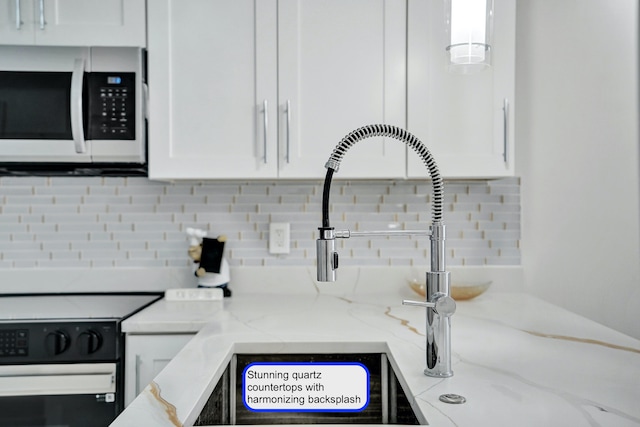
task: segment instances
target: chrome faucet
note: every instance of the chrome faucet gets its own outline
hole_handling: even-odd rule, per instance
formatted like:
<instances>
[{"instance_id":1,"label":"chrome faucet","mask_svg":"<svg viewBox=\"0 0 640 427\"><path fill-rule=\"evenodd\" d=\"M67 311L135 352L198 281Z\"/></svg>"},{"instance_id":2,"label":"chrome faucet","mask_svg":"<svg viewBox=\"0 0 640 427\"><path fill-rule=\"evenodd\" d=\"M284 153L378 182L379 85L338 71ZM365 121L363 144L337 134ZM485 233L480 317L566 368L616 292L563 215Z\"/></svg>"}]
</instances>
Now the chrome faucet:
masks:
<instances>
[{"instance_id":1,"label":"chrome faucet","mask_svg":"<svg viewBox=\"0 0 640 427\"><path fill-rule=\"evenodd\" d=\"M432 155L422 142L404 129L384 124L377 124L362 127L346 135L335 148L325 166L327 171L324 183L322 205L322 225L319 229L319 237L316 242L317 258L317 281L332 282L336 280L336 272L339 262L339 257L335 245L335 238L346 238L363 236L416 235L430 236L430 253L431 271L426 272L426 290L425 301L417 301L403 300L403 304L426 307L426 362L425 375L436 377L449 377L453 375L451 367L450 317L455 311L455 302L449 295L450 274L445 267L445 226L442 220L443 200L443 181ZM432 223L428 230L394 230L353 232L348 230L337 231L329 224L329 198L331 182L334 172L338 171L340 163L347 150L360 140L374 136L390 137L404 142L420 156L427 167L432 181L433 200L432 205Z\"/></svg>"}]
</instances>

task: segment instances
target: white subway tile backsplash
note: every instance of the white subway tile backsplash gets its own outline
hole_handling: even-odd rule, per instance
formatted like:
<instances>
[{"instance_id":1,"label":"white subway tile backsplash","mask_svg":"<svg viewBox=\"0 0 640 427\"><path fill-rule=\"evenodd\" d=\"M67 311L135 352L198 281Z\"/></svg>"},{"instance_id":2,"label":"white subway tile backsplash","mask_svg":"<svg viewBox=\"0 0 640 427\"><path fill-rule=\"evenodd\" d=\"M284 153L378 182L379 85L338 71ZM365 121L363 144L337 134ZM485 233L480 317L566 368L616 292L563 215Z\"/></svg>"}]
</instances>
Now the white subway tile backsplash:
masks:
<instances>
[{"instance_id":1,"label":"white subway tile backsplash","mask_svg":"<svg viewBox=\"0 0 640 427\"><path fill-rule=\"evenodd\" d=\"M76 250L69 250L65 251L59 250L49 252L51 260L55 261L66 260L81 260L81 252Z\"/></svg>"},{"instance_id":2,"label":"white subway tile backsplash","mask_svg":"<svg viewBox=\"0 0 640 427\"><path fill-rule=\"evenodd\" d=\"M12 250L10 251L4 251L3 256L3 260L16 261L32 260L43 259L49 259L49 254L45 252L38 250Z\"/></svg>"},{"instance_id":3,"label":"white subway tile backsplash","mask_svg":"<svg viewBox=\"0 0 640 427\"><path fill-rule=\"evenodd\" d=\"M240 185L239 192L240 195L267 195L270 188L274 184L268 184L257 182L252 184L246 183Z\"/></svg>"},{"instance_id":4,"label":"white subway tile backsplash","mask_svg":"<svg viewBox=\"0 0 640 427\"><path fill-rule=\"evenodd\" d=\"M2 197L9 195L13 196L17 195L22 196L29 196L33 195L33 187L29 186L13 186L15 187L11 187L3 188Z\"/></svg>"},{"instance_id":5,"label":"white subway tile backsplash","mask_svg":"<svg viewBox=\"0 0 640 427\"><path fill-rule=\"evenodd\" d=\"M336 182L332 183L331 196L340 194L345 195L350 195L371 194L380 195L389 194L390 186L394 185L390 182L378 182L378 181L370 183L341 181L337 180ZM318 194L321 195L322 191Z\"/></svg>"},{"instance_id":6,"label":"white subway tile backsplash","mask_svg":"<svg viewBox=\"0 0 640 427\"><path fill-rule=\"evenodd\" d=\"M40 243L35 242L32 237L31 239L27 240L18 241L14 240L0 240L0 251L12 250L19 251L40 251L41 247Z\"/></svg>"},{"instance_id":7,"label":"white subway tile backsplash","mask_svg":"<svg viewBox=\"0 0 640 427\"><path fill-rule=\"evenodd\" d=\"M117 193L117 188L114 184L114 186L102 186L94 185L90 187L88 187L88 194L94 195L111 196L115 196ZM68 188L72 188L74 187L70 187Z\"/></svg>"},{"instance_id":8,"label":"white subway tile backsplash","mask_svg":"<svg viewBox=\"0 0 640 427\"><path fill-rule=\"evenodd\" d=\"M0 195L0 216L3 214L10 214L14 213L21 214L28 214L30 211L30 206L26 205L2 205L2 201L3 199Z\"/></svg>"},{"instance_id":9,"label":"white subway tile backsplash","mask_svg":"<svg viewBox=\"0 0 640 427\"><path fill-rule=\"evenodd\" d=\"M107 232L106 231L102 232L90 232L89 235L89 239L91 242L102 241L113 241L113 236L111 232Z\"/></svg>"},{"instance_id":10,"label":"white subway tile backsplash","mask_svg":"<svg viewBox=\"0 0 640 427\"><path fill-rule=\"evenodd\" d=\"M87 260L87 262L90 268L109 268L118 266L116 262L116 260L102 259L94 259L92 260ZM126 266L128 265L123 265Z\"/></svg>"},{"instance_id":11,"label":"white subway tile backsplash","mask_svg":"<svg viewBox=\"0 0 640 427\"><path fill-rule=\"evenodd\" d=\"M392 266L410 266L414 265L411 258L390 258L389 261L389 265Z\"/></svg>"},{"instance_id":12,"label":"white subway tile backsplash","mask_svg":"<svg viewBox=\"0 0 640 427\"><path fill-rule=\"evenodd\" d=\"M65 223L71 223L75 224L84 223L95 223L99 217L95 214L91 214L72 212L66 213L46 213L42 215L43 222L48 223L60 224Z\"/></svg>"},{"instance_id":13,"label":"white subway tile backsplash","mask_svg":"<svg viewBox=\"0 0 640 427\"><path fill-rule=\"evenodd\" d=\"M71 232L59 233L57 231L53 232L43 232L35 234L34 237L37 241L44 243L45 242L66 242L85 241L89 241L89 233L85 232Z\"/></svg>"},{"instance_id":14,"label":"white subway tile backsplash","mask_svg":"<svg viewBox=\"0 0 640 427\"><path fill-rule=\"evenodd\" d=\"M181 210L177 211L173 211L161 212L155 210L155 204L143 204L141 203L137 204L132 202L130 205L120 206L111 209L110 212L117 212L122 215L129 214L133 214L139 216L137 217L144 216L156 217L164 214L173 215L177 212L181 213ZM165 219L160 219L160 221L165 221Z\"/></svg>"},{"instance_id":15,"label":"white subway tile backsplash","mask_svg":"<svg viewBox=\"0 0 640 427\"><path fill-rule=\"evenodd\" d=\"M63 241L55 241L47 240L40 243L42 250L46 252L51 252L52 254L63 253L71 252L71 243Z\"/></svg>"},{"instance_id":16,"label":"white subway tile backsplash","mask_svg":"<svg viewBox=\"0 0 640 427\"><path fill-rule=\"evenodd\" d=\"M107 195L87 195L82 198L84 204L94 204L111 206L114 205L130 204L131 200L129 196L121 196L113 195L115 196Z\"/></svg>"},{"instance_id":17,"label":"white subway tile backsplash","mask_svg":"<svg viewBox=\"0 0 640 427\"><path fill-rule=\"evenodd\" d=\"M153 252L149 249L147 241L118 241L118 246L119 250L126 251L143 251L149 254L153 254Z\"/></svg>"},{"instance_id":18,"label":"white subway tile backsplash","mask_svg":"<svg viewBox=\"0 0 640 427\"><path fill-rule=\"evenodd\" d=\"M161 213L128 212L126 213L121 213L120 218L122 222L131 222L135 224L140 224L144 223L153 222L169 223L173 222L174 214L172 213Z\"/></svg>"},{"instance_id":19,"label":"white subway tile backsplash","mask_svg":"<svg viewBox=\"0 0 640 427\"><path fill-rule=\"evenodd\" d=\"M3 177L2 180L3 188L4 186L13 187L17 187L22 186L33 187L37 186L39 187L43 187L47 185L49 178L45 177L9 177Z\"/></svg>"},{"instance_id":20,"label":"white subway tile backsplash","mask_svg":"<svg viewBox=\"0 0 640 427\"><path fill-rule=\"evenodd\" d=\"M136 260L153 260L158 259L156 252L142 249L136 249L132 250L127 250L127 259Z\"/></svg>"},{"instance_id":21,"label":"white subway tile backsplash","mask_svg":"<svg viewBox=\"0 0 640 427\"><path fill-rule=\"evenodd\" d=\"M116 249L111 250L93 249L85 249L80 252L81 259L86 260L93 260L91 261L100 260L112 260L123 259L127 256L126 252L120 251Z\"/></svg>"},{"instance_id":22,"label":"white subway tile backsplash","mask_svg":"<svg viewBox=\"0 0 640 427\"><path fill-rule=\"evenodd\" d=\"M271 203L261 203L257 205L257 212L264 213L287 213L285 214L294 213L300 213L305 212L304 205L300 203L289 204Z\"/></svg>"},{"instance_id":23,"label":"white subway tile backsplash","mask_svg":"<svg viewBox=\"0 0 640 427\"><path fill-rule=\"evenodd\" d=\"M245 213L258 213L259 211L259 206L256 204L243 204L235 205L237 204L232 204L230 205L229 206L229 212L232 213L238 214Z\"/></svg>"},{"instance_id":24,"label":"white subway tile backsplash","mask_svg":"<svg viewBox=\"0 0 640 427\"><path fill-rule=\"evenodd\" d=\"M227 235L227 257L232 265L258 266L265 265L297 265L315 262L315 240L321 221L322 181L160 183L141 178L102 177L0 177L0 268L143 267L189 266L187 227L203 228L212 236ZM444 219L447 226L447 262L452 265L518 265L520 261L520 183L518 177L486 181L445 181L445 202ZM431 183L427 180L355 182L335 179L332 186L330 213L332 225L339 229L364 230L389 229L427 229L431 219ZM343 265L423 265L428 263L429 238L418 237L341 239L338 243ZM289 222L291 227L291 254L275 256L268 253L269 222Z\"/></svg>"},{"instance_id":25,"label":"white subway tile backsplash","mask_svg":"<svg viewBox=\"0 0 640 427\"><path fill-rule=\"evenodd\" d=\"M146 197L152 197L156 199L161 195L165 194L165 186L160 184L148 183L141 182L137 183L129 181L126 186L119 186L115 187L117 195L125 196L129 195L132 196L132 200L135 200L136 198L141 196Z\"/></svg>"},{"instance_id":26,"label":"white subway tile backsplash","mask_svg":"<svg viewBox=\"0 0 640 427\"><path fill-rule=\"evenodd\" d=\"M77 241L71 242L71 250L78 250L83 253L87 253L91 251L113 251L118 250L118 243L114 241L108 240L97 240L93 241Z\"/></svg>"},{"instance_id":27,"label":"white subway tile backsplash","mask_svg":"<svg viewBox=\"0 0 640 427\"><path fill-rule=\"evenodd\" d=\"M68 222L60 222L56 224L56 231L60 233L75 232L101 232L105 230L105 226L103 224L96 222L80 222L76 223L72 222Z\"/></svg>"},{"instance_id":28,"label":"white subway tile backsplash","mask_svg":"<svg viewBox=\"0 0 640 427\"><path fill-rule=\"evenodd\" d=\"M38 261L33 259L28 259L24 260L12 260L12 267L17 268L24 268L26 269L33 268L38 266Z\"/></svg>"},{"instance_id":29,"label":"white subway tile backsplash","mask_svg":"<svg viewBox=\"0 0 640 427\"><path fill-rule=\"evenodd\" d=\"M405 193L401 194L387 194L382 196L382 202L386 204L407 205L419 205L423 207L430 202L430 196L423 194L408 194Z\"/></svg>"},{"instance_id":30,"label":"white subway tile backsplash","mask_svg":"<svg viewBox=\"0 0 640 427\"><path fill-rule=\"evenodd\" d=\"M10 238L12 242L31 242L35 240L33 234L28 232L24 233L20 232L14 232L16 233L11 233L11 237Z\"/></svg>"},{"instance_id":31,"label":"white subway tile backsplash","mask_svg":"<svg viewBox=\"0 0 640 427\"><path fill-rule=\"evenodd\" d=\"M55 261L49 258L45 260L36 259L22 260L15 260L11 261L11 268L26 269L36 268L44 263L48 264ZM66 260L61 262L67 262Z\"/></svg>"},{"instance_id":32,"label":"white subway tile backsplash","mask_svg":"<svg viewBox=\"0 0 640 427\"><path fill-rule=\"evenodd\" d=\"M18 214L6 213L5 214L4 210L0 216L0 224L14 224L20 222L22 216Z\"/></svg>"},{"instance_id":33,"label":"white subway tile backsplash","mask_svg":"<svg viewBox=\"0 0 640 427\"><path fill-rule=\"evenodd\" d=\"M4 197L3 204L10 205L27 205L31 206L38 205L51 205L54 200L54 196L26 195L8 195Z\"/></svg>"}]
</instances>

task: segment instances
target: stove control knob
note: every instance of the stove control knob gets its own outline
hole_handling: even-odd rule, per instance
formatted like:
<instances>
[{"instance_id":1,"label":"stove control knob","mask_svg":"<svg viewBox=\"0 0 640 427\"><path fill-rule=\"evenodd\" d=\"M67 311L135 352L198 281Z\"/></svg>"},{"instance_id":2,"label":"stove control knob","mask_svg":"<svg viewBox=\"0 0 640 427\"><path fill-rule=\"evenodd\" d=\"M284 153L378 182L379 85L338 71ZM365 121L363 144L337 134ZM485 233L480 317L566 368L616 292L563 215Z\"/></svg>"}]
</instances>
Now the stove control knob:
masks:
<instances>
[{"instance_id":1,"label":"stove control knob","mask_svg":"<svg viewBox=\"0 0 640 427\"><path fill-rule=\"evenodd\" d=\"M101 335L97 332L93 330L88 330L81 333L78 337L77 345L81 353L86 355L94 353L101 347L102 343L102 339Z\"/></svg>"},{"instance_id":2,"label":"stove control knob","mask_svg":"<svg viewBox=\"0 0 640 427\"><path fill-rule=\"evenodd\" d=\"M57 330L57 331L47 334L45 341L45 346L48 354L53 355L57 355L62 353L68 349L70 343L70 339L67 333L61 330Z\"/></svg>"}]
</instances>

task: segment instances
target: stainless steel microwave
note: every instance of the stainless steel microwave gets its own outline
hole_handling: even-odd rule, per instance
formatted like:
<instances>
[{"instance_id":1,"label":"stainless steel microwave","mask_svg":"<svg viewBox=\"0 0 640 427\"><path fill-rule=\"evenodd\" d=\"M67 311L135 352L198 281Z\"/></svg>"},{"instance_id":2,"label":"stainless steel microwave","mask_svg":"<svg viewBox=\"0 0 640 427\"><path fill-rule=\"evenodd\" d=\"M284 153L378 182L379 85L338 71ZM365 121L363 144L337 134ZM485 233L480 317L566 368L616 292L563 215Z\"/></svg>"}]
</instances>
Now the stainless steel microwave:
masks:
<instances>
[{"instance_id":1,"label":"stainless steel microwave","mask_svg":"<svg viewBox=\"0 0 640 427\"><path fill-rule=\"evenodd\" d=\"M118 169L118 165L146 167L146 134L144 52L141 48L115 47L56 47L0 46L0 168L10 169L30 166L33 170L70 166L103 165Z\"/></svg>"}]
</instances>

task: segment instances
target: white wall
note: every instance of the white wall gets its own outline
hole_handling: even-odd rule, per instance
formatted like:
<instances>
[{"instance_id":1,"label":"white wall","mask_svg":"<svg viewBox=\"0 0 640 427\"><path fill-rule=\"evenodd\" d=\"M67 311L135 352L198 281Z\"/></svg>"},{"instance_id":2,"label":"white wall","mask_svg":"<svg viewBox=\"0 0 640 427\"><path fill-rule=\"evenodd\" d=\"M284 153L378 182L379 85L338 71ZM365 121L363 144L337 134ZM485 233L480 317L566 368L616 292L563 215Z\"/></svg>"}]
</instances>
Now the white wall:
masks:
<instances>
[{"instance_id":1,"label":"white wall","mask_svg":"<svg viewBox=\"0 0 640 427\"><path fill-rule=\"evenodd\" d=\"M625 333L640 338L640 232L638 113L638 0L519 0L517 17L517 113L516 117L517 157L517 173L522 177L522 260L528 289L535 294Z\"/></svg>"}]
</instances>

